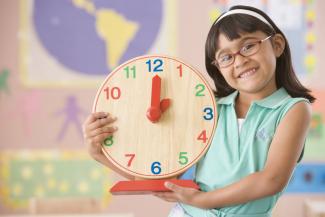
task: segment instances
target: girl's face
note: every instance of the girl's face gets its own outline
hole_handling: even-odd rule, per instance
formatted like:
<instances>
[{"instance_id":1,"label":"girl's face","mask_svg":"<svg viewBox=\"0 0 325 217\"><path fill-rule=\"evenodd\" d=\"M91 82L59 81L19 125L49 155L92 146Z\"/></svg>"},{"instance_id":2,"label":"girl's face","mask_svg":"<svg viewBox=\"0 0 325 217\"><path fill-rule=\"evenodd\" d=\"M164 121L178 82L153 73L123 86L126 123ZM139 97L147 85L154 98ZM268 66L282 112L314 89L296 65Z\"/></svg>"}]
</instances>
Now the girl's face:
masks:
<instances>
[{"instance_id":1,"label":"girl's face","mask_svg":"<svg viewBox=\"0 0 325 217\"><path fill-rule=\"evenodd\" d=\"M243 33L240 38L231 41L223 34L219 34L218 46L219 48L215 55L216 60L224 61L225 66L219 65L219 70L229 85L243 93L253 94L262 93L273 93L276 89L275 73L276 65L276 58L282 54L284 47L284 40L282 36L278 34L274 35L273 37L267 38L269 36L262 32L258 31L253 33ZM259 49L255 52L250 52L251 47L256 42L260 42L256 45ZM234 58L233 63L229 65L229 59ZM262 43L262 39L266 39ZM232 55L236 53L238 55Z\"/></svg>"}]
</instances>

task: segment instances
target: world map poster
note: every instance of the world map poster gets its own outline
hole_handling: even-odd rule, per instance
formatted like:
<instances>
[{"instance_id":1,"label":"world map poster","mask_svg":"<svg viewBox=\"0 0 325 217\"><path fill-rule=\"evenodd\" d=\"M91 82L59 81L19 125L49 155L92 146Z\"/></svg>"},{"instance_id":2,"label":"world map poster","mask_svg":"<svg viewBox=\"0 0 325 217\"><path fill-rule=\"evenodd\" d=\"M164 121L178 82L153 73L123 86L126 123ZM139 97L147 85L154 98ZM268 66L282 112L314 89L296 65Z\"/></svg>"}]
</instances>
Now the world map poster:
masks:
<instances>
[{"instance_id":1,"label":"world map poster","mask_svg":"<svg viewBox=\"0 0 325 217\"><path fill-rule=\"evenodd\" d=\"M153 1L148 0L126 1L80 0L52 0L44 1L40 0L28 1L21 0L20 5L20 30L18 36L20 40L20 70L24 84L28 86L48 87L59 86L74 86L81 87L86 86L95 87L116 67L126 61L134 57L151 53L177 55L177 50L175 44L177 38L175 25L174 2L169 0L165 1L161 0ZM143 6L150 5L150 7Z\"/></svg>"}]
</instances>

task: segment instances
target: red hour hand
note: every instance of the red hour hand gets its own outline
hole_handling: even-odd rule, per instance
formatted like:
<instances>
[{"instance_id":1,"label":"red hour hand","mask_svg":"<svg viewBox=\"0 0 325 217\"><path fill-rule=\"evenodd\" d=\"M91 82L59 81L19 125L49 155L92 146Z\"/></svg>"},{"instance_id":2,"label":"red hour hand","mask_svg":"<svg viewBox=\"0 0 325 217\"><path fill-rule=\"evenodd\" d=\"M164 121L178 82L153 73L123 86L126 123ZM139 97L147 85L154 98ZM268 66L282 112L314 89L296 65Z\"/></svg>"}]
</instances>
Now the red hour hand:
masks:
<instances>
[{"instance_id":1,"label":"red hour hand","mask_svg":"<svg viewBox=\"0 0 325 217\"><path fill-rule=\"evenodd\" d=\"M161 83L161 78L157 75L152 78L152 84L151 101L151 105L147 111L147 118L152 122L157 122L160 118L161 114L160 105L160 101Z\"/></svg>"},{"instance_id":2,"label":"red hour hand","mask_svg":"<svg viewBox=\"0 0 325 217\"><path fill-rule=\"evenodd\" d=\"M160 109L163 114L166 110L167 110L171 103L171 100L168 98L164 98L166 99L161 100L160 105Z\"/></svg>"}]
</instances>

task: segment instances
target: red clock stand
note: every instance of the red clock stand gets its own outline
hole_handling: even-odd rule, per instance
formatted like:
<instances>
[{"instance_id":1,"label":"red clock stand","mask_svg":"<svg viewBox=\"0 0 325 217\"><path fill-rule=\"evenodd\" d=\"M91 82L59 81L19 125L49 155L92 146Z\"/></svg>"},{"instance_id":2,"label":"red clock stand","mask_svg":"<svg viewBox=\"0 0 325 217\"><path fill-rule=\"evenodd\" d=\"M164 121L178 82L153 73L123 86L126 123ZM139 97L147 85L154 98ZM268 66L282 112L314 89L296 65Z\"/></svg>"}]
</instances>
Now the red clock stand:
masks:
<instances>
[{"instance_id":1,"label":"red clock stand","mask_svg":"<svg viewBox=\"0 0 325 217\"><path fill-rule=\"evenodd\" d=\"M171 191L165 187L164 184L167 181L183 187L193 188L195 189L199 189L199 187L194 181L190 180L185 180L172 179L168 180L142 180L124 181L120 181L116 184L110 189L111 194L116 195L127 195L146 194L150 194L156 192L164 192Z\"/></svg>"}]
</instances>

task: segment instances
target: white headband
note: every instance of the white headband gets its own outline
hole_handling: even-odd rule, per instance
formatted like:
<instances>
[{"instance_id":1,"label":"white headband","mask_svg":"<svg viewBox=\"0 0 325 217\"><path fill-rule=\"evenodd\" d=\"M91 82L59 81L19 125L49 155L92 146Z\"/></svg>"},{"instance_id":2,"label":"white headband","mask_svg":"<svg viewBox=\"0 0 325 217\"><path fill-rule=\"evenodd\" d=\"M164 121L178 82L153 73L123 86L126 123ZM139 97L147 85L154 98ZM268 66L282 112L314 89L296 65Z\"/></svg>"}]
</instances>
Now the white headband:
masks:
<instances>
[{"instance_id":1,"label":"white headband","mask_svg":"<svg viewBox=\"0 0 325 217\"><path fill-rule=\"evenodd\" d=\"M271 27L273 28L271 24L261 15L253 11L244 9L233 9L235 10L231 10L227 12L222 15L216 20L215 24L219 22L225 17L229 15L236 14L246 14L254 17L262 21L267 24Z\"/></svg>"}]
</instances>

